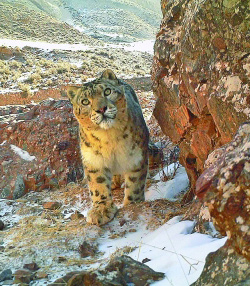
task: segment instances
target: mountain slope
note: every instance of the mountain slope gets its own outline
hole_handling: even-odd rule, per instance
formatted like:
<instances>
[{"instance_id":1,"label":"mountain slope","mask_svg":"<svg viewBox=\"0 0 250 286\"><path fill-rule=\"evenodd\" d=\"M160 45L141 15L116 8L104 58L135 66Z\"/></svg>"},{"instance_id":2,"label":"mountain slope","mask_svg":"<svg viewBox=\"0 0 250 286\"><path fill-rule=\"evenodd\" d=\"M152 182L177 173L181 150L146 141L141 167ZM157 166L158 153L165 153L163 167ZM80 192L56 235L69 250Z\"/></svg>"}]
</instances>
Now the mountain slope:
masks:
<instances>
[{"instance_id":1,"label":"mountain slope","mask_svg":"<svg viewBox=\"0 0 250 286\"><path fill-rule=\"evenodd\" d=\"M132 41L144 39L153 39L156 31L160 24L161 15L160 8L160 1L154 0L114 0L110 1L102 0L85 0L84 2L80 0L64 0L64 3L71 13L75 24L84 28L85 32L90 34L95 37L102 39L115 39L119 41Z\"/></svg>"},{"instance_id":2,"label":"mountain slope","mask_svg":"<svg viewBox=\"0 0 250 286\"><path fill-rule=\"evenodd\" d=\"M154 0L114 0L110 1L102 0L86 0L84 1L76 0L0 0L0 37L5 38L17 39L40 40L50 42L83 42L85 43L91 40L86 35L106 41L132 42L137 40L150 39L154 38L155 33L160 23L160 1Z\"/></svg>"},{"instance_id":3,"label":"mountain slope","mask_svg":"<svg viewBox=\"0 0 250 286\"><path fill-rule=\"evenodd\" d=\"M52 42L59 42L63 43L68 42L81 42L88 43L97 42L87 36L68 24L60 21L59 19L55 18L55 14L59 16L63 14L58 12L61 11L58 5L48 5L51 1L43 1L43 6L33 0L29 1L22 0L20 1L12 1L7 0L3 1L0 1L0 37L5 38L25 40L43 41ZM57 0L53 4L60 3ZM46 4L47 4L47 8L45 10Z\"/></svg>"}]
</instances>

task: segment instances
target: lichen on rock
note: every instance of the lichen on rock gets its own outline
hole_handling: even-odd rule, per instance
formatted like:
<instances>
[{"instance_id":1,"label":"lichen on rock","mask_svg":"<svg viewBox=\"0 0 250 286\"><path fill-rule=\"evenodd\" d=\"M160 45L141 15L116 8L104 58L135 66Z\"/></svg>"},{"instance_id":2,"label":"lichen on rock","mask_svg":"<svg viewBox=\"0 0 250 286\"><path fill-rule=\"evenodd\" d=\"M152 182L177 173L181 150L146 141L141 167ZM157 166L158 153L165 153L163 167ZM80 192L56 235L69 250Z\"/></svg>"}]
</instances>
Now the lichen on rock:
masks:
<instances>
[{"instance_id":1,"label":"lichen on rock","mask_svg":"<svg viewBox=\"0 0 250 286\"><path fill-rule=\"evenodd\" d=\"M224 246L215 252L210 253L207 257L204 269L200 277L192 286L209 285L218 286L222 285L233 286L245 286L249 285L250 279L250 264L248 260L239 254L231 247L229 243L226 243Z\"/></svg>"},{"instance_id":2,"label":"lichen on rock","mask_svg":"<svg viewBox=\"0 0 250 286\"><path fill-rule=\"evenodd\" d=\"M250 175L250 121L241 125L237 133L232 141L214 152L209 156L207 164L209 166L199 178L196 185L196 192L198 196L203 197L208 207L215 226L220 233L228 236L228 240L231 246L241 255L250 261Z\"/></svg>"},{"instance_id":3,"label":"lichen on rock","mask_svg":"<svg viewBox=\"0 0 250 286\"><path fill-rule=\"evenodd\" d=\"M204 163L208 155L217 148L231 141L240 124L244 122L250 118L249 66L250 62L249 29L249 2L244 0L235 1L209 0L193 0L189 1L177 0L172 1L162 0L161 3L163 15L161 26L156 38L152 71L152 78L154 85L154 92L157 98L154 114L166 135L175 143L180 145L180 161L186 167L193 191L197 179L204 169Z\"/></svg>"}]
</instances>

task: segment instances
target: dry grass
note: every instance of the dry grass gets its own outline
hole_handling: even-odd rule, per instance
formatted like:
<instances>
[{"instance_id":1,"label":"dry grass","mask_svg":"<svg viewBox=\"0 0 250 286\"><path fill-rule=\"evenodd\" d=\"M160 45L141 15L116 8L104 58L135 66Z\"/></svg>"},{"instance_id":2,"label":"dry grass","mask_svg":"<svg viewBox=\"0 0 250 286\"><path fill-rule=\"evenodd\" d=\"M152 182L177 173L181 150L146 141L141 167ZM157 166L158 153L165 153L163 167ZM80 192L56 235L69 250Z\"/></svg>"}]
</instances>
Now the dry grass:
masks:
<instances>
[{"instance_id":1,"label":"dry grass","mask_svg":"<svg viewBox=\"0 0 250 286\"><path fill-rule=\"evenodd\" d=\"M61 22L51 17L46 13L41 11L37 11L29 9L27 5L19 4L16 2L13 3L8 1L0 3L0 15L2 19L0 27L0 37L5 38L36 41L39 39L41 41L50 42L67 43L65 42L74 43L99 43L99 41L91 38L75 29L71 26L63 22Z\"/></svg>"},{"instance_id":2,"label":"dry grass","mask_svg":"<svg viewBox=\"0 0 250 286\"><path fill-rule=\"evenodd\" d=\"M27 97L33 94L37 89L58 88L64 85L73 84L80 84L90 78L95 77L106 68L111 68L115 73L120 74L122 73L132 75L136 77L145 75L150 68L151 62L151 56L145 57L141 57L139 54L135 55L121 50L113 49L108 50L112 57L100 50L91 50L83 52L60 51L55 51L52 53L46 53L41 50L29 48L20 50L22 57L18 58L6 60L0 60L0 86L3 92L5 90L17 92L23 92L23 96ZM143 68L137 69L134 67L138 61ZM53 53L53 59L50 58Z\"/></svg>"}]
</instances>

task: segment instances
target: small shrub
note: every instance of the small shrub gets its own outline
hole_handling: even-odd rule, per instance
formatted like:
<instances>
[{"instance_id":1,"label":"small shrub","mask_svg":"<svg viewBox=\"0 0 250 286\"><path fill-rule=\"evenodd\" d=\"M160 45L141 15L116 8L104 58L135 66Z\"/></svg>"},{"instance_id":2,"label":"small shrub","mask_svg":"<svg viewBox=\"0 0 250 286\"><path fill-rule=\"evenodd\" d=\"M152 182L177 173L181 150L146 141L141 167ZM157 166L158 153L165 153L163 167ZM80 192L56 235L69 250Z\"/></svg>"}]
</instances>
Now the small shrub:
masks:
<instances>
[{"instance_id":1,"label":"small shrub","mask_svg":"<svg viewBox=\"0 0 250 286\"><path fill-rule=\"evenodd\" d=\"M60 74L68 72L72 69L71 68L70 64L65 62L60 62L62 63L58 63L57 69L57 73Z\"/></svg>"},{"instance_id":2,"label":"small shrub","mask_svg":"<svg viewBox=\"0 0 250 286\"><path fill-rule=\"evenodd\" d=\"M22 92L21 96L26 98L27 97L28 97L32 95L30 87L28 84L18 83L19 88L23 91Z\"/></svg>"},{"instance_id":3,"label":"small shrub","mask_svg":"<svg viewBox=\"0 0 250 286\"><path fill-rule=\"evenodd\" d=\"M13 68L20 68L22 65L22 63L15 60L13 60L9 62L9 66Z\"/></svg>"},{"instance_id":4,"label":"small shrub","mask_svg":"<svg viewBox=\"0 0 250 286\"><path fill-rule=\"evenodd\" d=\"M17 71L13 73L13 80L16 81L21 77L21 72Z\"/></svg>"},{"instance_id":5,"label":"small shrub","mask_svg":"<svg viewBox=\"0 0 250 286\"><path fill-rule=\"evenodd\" d=\"M36 83L41 80L41 75L38 73L33 73L33 75L32 73L26 81L30 83Z\"/></svg>"},{"instance_id":6,"label":"small shrub","mask_svg":"<svg viewBox=\"0 0 250 286\"><path fill-rule=\"evenodd\" d=\"M46 82L46 83L48 86L52 86L53 85L53 81L50 79L49 78Z\"/></svg>"},{"instance_id":7,"label":"small shrub","mask_svg":"<svg viewBox=\"0 0 250 286\"><path fill-rule=\"evenodd\" d=\"M5 67L0 68L0 74L4 74L7 75L11 74L11 71L9 67L7 66L3 66Z\"/></svg>"}]
</instances>

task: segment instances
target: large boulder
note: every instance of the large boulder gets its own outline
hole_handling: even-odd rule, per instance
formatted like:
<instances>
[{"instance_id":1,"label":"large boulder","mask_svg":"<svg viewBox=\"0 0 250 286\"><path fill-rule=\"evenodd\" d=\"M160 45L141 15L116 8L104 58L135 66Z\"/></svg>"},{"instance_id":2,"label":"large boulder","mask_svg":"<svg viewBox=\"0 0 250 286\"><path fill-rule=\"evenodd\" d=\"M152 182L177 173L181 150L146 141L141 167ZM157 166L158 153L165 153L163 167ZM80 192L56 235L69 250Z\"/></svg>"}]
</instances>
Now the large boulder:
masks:
<instances>
[{"instance_id":1,"label":"large boulder","mask_svg":"<svg viewBox=\"0 0 250 286\"><path fill-rule=\"evenodd\" d=\"M24 60L23 55L20 49L16 47L17 48L13 48L2 46L0 46L0 60L8 60L13 59L17 60L22 61Z\"/></svg>"},{"instance_id":2,"label":"large boulder","mask_svg":"<svg viewBox=\"0 0 250 286\"><path fill-rule=\"evenodd\" d=\"M230 286L239 285L250 285L250 189L250 121L241 125L234 139L229 143L211 153L205 163L206 170L202 174L197 181L196 186L196 193L198 197L202 198L208 208L214 224L216 228L222 234L228 237L227 243L221 248L215 252L208 255L204 269L200 277L193 285L221 285L225 284Z\"/></svg>"},{"instance_id":3,"label":"large boulder","mask_svg":"<svg viewBox=\"0 0 250 286\"><path fill-rule=\"evenodd\" d=\"M232 142L215 151L211 154L206 162L207 168L199 178L196 185L196 192L198 196L203 197L208 208L214 224L217 230L222 234L228 236L228 244L235 249L238 254L243 255L250 263L250 122L242 124Z\"/></svg>"},{"instance_id":4,"label":"large boulder","mask_svg":"<svg viewBox=\"0 0 250 286\"><path fill-rule=\"evenodd\" d=\"M169 136L171 140L180 145L180 163L186 167L193 191L197 179L204 169L204 163L210 153L219 147L231 141L240 124L246 121L250 116L250 97L249 90L250 70L249 19L249 1L243 0L236 1L222 0L189 1L179 0L170 1L161 0L163 18L160 29L156 37L152 75L154 92L157 98L154 114L165 134Z\"/></svg>"},{"instance_id":5,"label":"large boulder","mask_svg":"<svg viewBox=\"0 0 250 286\"><path fill-rule=\"evenodd\" d=\"M207 256L205 266L201 275L197 281L191 285L194 286L219 286L223 285L232 286L246 286L250 285L250 262L245 258L237 253L234 248L232 248L228 242L223 247L214 252L211 253Z\"/></svg>"},{"instance_id":6,"label":"large boulder","mask_svg":"<svg viewBox=\"0 0 250 286\"><path fill-rule=\"evenodd\" d=\"M107 266L103 269L87 272L88 271L78 272L72 272L67 274L63 277L57 280L49 286L64 285L67 283L68 286L93 286L91 285L101 286L118 285L116 286L135 285L149 285L154 282L163 279L164 273L154 271L150 267L131 258L129 256L123 255L124 256L116 257L111 260Z\"/></svg>"},{"instance_id":7,"label":"large boulder","mask_svg":"<svg viewBox=\"0 0 250 286\"><path fill-rule=\"evenodd\" d=\"M10 106L0 107L0 175L0 198L18 198L29 191L40 191L46 188L51 189L65 185L70 182L83 179L83 171L78 140L78 124L73 114L71 105L68 100L46 100L38 104L31 104L24 106Z\"/></svg>"}]
</instances>

